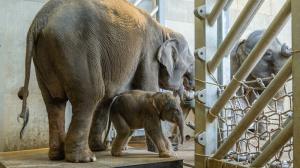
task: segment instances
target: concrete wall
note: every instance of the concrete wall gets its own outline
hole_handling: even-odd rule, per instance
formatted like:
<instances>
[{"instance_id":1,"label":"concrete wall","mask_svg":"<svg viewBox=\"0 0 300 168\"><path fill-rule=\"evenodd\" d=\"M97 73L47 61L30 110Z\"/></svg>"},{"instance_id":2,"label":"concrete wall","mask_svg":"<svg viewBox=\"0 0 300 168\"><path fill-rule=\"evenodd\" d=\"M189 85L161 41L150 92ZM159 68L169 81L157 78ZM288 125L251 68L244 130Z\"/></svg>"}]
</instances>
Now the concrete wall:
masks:
<instances>
[{"instance_id":1,"label":"concrete wall","mask_svg":"<svg viewBox=\"0 0 300 168\"><path fill-rule=\"evenodd\" d=\"M22 101L18 99L17 94L19 87L23 86L24 80L25 44L27 31L35 15L42 6L48 0L0 0L0 70L0 148L0 152L5 151L10 151L27 149L44 147L48 147L48 123L46 110L35 77L34 69L32 67L29 91L28 106L30 110L30 116L28 125L25 132L23 141L19 139L19 132L23 122L18 123L17 118L21 110ZM70 122L71 114L71 106L68 104L66 112L66 130ZM152 7L152 0L147 0L141 4L140 7L151 11Z\"/></svg>"},{"instance_id":2,"label":"concrete wall","mask_svg":"<svg viewBox=\"0 0 300 168\"><path fill-rule=\"evenodd\" d=\"M28 101L28 105L30 109L30 117L28 127L27 127L23 141L19 140L19 131L22 124L17 122L17 117L21 110L21 102L17 97L18 87L23 86L24 76L25 43L26 33L33 18L45 1L46 0L0 0L0 55L1 59L0 64L0 124L0 151L6 151L24 149L42 147L47 146L48 133L46 112L39 89L38 88L34 72L31 73L30 88L30 95Z\"/></svg>"},{"instance_id":3,"label":"concrete wall","mask_svg":"<svg viewBox=\"0 0 300 168\"><path fill-rule=\"evenodd\" d=\"M170 28L174 30L183 34L188 41L191 49L193 52L194 48L194 20L194 16L193 12L194 8L194 0L175 0L177 1L171 0L165 0L165 25Z\"/></svg>"}]
</instances>

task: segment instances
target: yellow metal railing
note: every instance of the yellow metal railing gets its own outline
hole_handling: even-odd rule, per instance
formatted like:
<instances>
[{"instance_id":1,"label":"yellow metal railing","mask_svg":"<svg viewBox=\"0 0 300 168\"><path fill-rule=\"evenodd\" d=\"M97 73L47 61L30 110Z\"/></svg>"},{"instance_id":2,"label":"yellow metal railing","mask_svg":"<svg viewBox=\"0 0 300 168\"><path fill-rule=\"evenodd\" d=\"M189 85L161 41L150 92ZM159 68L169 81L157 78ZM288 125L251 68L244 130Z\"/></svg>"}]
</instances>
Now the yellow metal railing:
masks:
<instances>
[{"instance_id":1,"label":"yellow metal railing","mask_svg":"<svg viewBox=\"0 0 300 168\"><path fill-rule=\"evenodd\" d=\"M287 121L282 130L274 134L271 141L265 143L260 154L255 158L250 167L264 167L276 153L285 145L287 141L294 137L294 167L300 167L300 156L296 154L300 151L300 91L299 87L300 77L300 58L295 54L290 58L271 82L254 103L250 109L232 131L225 141L218 147L215 140L217 138L216 127L217 123L216 119L232 96L236 93L240 86L263 56L269 46L280 32L292 14L293 50L299 50L300 46L300 13L299 15L300 4L300 0L286 0L283 6L264 33L263 37L258 42L242 64L239 69L233 76L233 78L219 97L212 96L216 93L216 87L209 84L212 80L215 81L212 77L219 65L241 36L264 1L265 0L249 0L235 22L222 42L218 47L212 41L216 40L217 27L215 23L217 19L231 4L232 0L195 0L196 11L194 11L196 17L201 18L195 20L195 32L197 53L195 53L200 59L196 61L196 78L200 81L206 81L206 83L197 83L198 94L202 94L205 100L198 101L196 108L196 135L199 141L196 145L195 154L195 167L204 168L225 167L230 164L222 160L252 123L289 78L293 74L293 87L294 97L293 102L294 107L293 118ZM235 165L235 167L246 167L242 165ZM293 137L293 132L297 133Z\"/></svg>"}]
</instances>

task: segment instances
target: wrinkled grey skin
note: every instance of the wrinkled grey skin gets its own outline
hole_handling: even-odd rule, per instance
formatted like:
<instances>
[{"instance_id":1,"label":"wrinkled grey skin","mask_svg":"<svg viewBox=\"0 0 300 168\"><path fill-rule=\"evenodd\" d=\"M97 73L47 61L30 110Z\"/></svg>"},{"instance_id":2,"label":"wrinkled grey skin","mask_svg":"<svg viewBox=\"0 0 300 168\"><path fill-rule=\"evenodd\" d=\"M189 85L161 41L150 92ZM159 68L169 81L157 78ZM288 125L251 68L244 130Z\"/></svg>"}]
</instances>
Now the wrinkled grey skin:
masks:
<instances>
[{"instance_id":1,"label":"wrinkled grey skin","mask_svg":"<svg viewBox=\"0 0 300 168\"><path fill-rule=\"evenodd\" d=\"M262 78L271 77L273 73L275 76L291 55L291 51L286 44L283 44L276 38L271 44L268 49L265 53L263 57L258 63L252 71L248 77L247 80L254 80L257 78ZM250 53L257 43L261 38L264 32L264 30L257 30L250 34L248 38L237 44L234 48L231 53L231 65L232 69L231 72L231 76L233 76L238 70L242 64L243 62ZM269 84L268 80L265 84L265 86Z\"/></svg>"},{"instance_id":2,"label":"wrinkled grey skin","mask_svg":"<svg viewBox=\"0 0 300 168\"><path fill-rule=\"evenodd\" d=\"M183 118L183 114L182 110L180 106L180 102L170 93L151 92L147 91L133 90L121 94L117 96L112 105L110 109L110 118L117 132L117 135L112 145L111 152L113 156L118 156L122 155L122 150L127 143L135 129L144 128L146 133L157 147L160 157L168 157L172 156L172 152L169 141L163 134L161 124L161 120L165 120L173 123L177 125L180 131L181 137L181 144L183 141L183 129L184 123Z\"/></svg>"},{"instance_id":3,"label":"wrinkled grey skin","mask_svg":"<svg viewBox=\"0 0 300 168\"><path fill-rule=\"evenodd\" d=\"M247 81L251 80L255 80L259 78L263 78L272 77L272 75L276 75L282 67L287 61L291 55L291 51L289 47L285 44L283 44L276 38L270 45L268 49L250 74L247 78ZM264 30L258 30L253 32L249 35L247 39L242 41L235 46L231 53L231 76L233 76L238 70L246 58L261 38L263 36ZM250 105L254 102L259 94L261 94L263 90L258 90L256 95L251 92L248 94L248 98ZM260 133L264 132L265 128L262 123L258 123L258 130ZM278 108L283 110L283 100L278 102ZM267 87L271 80L267 80L262 83ZM275 97L278 97L284 93L280 90ZM261 87L256 83L249 86L256 87ZM275 107L272 104L270 105ZM239 92L238 94L240 94L240 90Z\"/></svg>"},{"instance_id":4,"label":"wrinkled grey skin","mask_svg":"<svg viewBox=\"0 0 300 168\"><path fill-rule=\"evenodd\" d=\"M164 27L152 19L149 15L123 0L50 0L38 13L29 29L27 37L25 80L24 87L19 94L23 99L23 103L21 117L26 115L29 79L32 58L34 63L38 82L48 112L49 128L49 159L54 160L66 159L71 162L86 162L95 161L95 157L89 146L89 134L91 147L98 146L102 143L95 138L102 124L106 124L107 119L104 114L104 122L99 122L98 113L100 104L106 104L115 95L129 89L137 89L153 91L158 91L160 87L176 91L182 84L183 77L193 65L194 58L190 51L186 40L182 35ZM68 131L65 135L65 108L67 100L71 101L73 117ZM97 117L92 123L93 115Z\"/></svg>"}]
</instances>

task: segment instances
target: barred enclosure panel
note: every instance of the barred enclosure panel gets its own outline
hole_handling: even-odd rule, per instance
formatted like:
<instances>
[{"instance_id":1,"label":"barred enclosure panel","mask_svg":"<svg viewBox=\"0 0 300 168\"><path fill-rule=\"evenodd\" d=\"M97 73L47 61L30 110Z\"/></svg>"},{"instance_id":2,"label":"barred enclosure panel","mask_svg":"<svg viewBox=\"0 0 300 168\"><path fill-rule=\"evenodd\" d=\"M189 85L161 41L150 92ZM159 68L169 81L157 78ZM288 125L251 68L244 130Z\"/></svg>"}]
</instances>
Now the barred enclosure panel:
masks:
<instances>
[{"instance_id":1,"label":"barred enclosure panel","mask_svg":"<svg viewBox=\"0 0 300 168\"><path fill-rule=\"evenodd\" d=\"M254 167L287 168L300 166L300 160L294 159L300 156L296 155L296 151L300 150L298 130L295 125L299 125L300 114L299 113L300 105L293 103L300 95L295 81L299 82L299 76L297 72L299 59L295 56L299 54L299 37L292 37L292 48L289 52L289 58L282 68L272 76L256 77L252 80L248 77L269 50L268 47L270 46L292 16L292 29L293 34L297 34L300 29L299 21L293 18L300 18L299 12L300 4L298 0L283 0L284 3L268 27L262 34L257 43L253 44L254 47L249 51L244 59L234 72L231 80L227 85L219 84L219 79L224 73L220 65L225 57L233 48L251 22L258 9L268 1L262 0L252 0L244 1L244 7L225 37L218 37L220 25L224 24L221 19L217 21L217 17L222 17L223 11L230 6L233 0L196 0L195 16L202 21L196 21L196 50L195 55L198 59L196 71L197 91L195 96L198 100L196 106L196 140L198 144L196 146L196 167L206 168L223 167ZM216 35L218 40L223 39L216 47L213 42ZM281 47L281 55L284 51Z\"/></svg>"},{"instance_id":2,"label":"barred enclosure panel","mask_svg":"<svg viewBox=\"0 0 300 168\"><path fill-rule=\"evenodd\" d=\"M235 145L225 157L228 162L240 162L246 165L250 164L270 142L274 136L278 134L292 117L292 108L293 106L292 101L293 91L292 93L291 79L288 80L284 86L270 102L243 135L235 144ZM269 81L273 79L273 77L268 77L270 78L259 79L251 81L244 81L237 94L230 99L222 113L219 115L218 136L218 143L220 144L224 142L231 132L252 106L251 99L256 99L265 88L263 81ZM288 168L293 167L293 141L291 138L285 146L281 148L279 152L270 160L266 166L271 168L278 167ZM224 88L220 87L220 91Z\"/></svg>"}]
</instances>

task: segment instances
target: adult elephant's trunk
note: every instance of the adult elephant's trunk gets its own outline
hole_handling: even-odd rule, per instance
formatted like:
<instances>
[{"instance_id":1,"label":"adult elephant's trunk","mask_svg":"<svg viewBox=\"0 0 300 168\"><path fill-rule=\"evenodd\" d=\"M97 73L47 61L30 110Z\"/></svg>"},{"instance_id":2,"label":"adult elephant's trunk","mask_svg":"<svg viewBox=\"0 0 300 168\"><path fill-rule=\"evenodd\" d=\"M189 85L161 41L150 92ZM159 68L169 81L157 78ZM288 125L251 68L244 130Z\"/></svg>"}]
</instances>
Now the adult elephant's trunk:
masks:
<instances>
[{"instance_id":1,"label":"adult elephant's trunk","mask_svg":"<svg viewBox=\"0 0 300 168\"><path fill-rule=\"evenodd\" d=\"M194 81L195 75L195 68L194 63L187 71L184 75L184 79L183 84L186 90L194 90L195 86L195 79Z\"/></svg>"},{"instance_id":2,"label":"adult elephant's trunk","mask_svg":"<svg viewBox=\"0 0 300 168\"><path fill-rule=\"evenodd\" d=\"M184 134L184 130L183 132L184 128L184 124L183 115L179 115L181 116L178 116L177 121L177 123L176 123L179 129L181 138L181 144L183 144Z\"/></svg>"}]
</instances>

